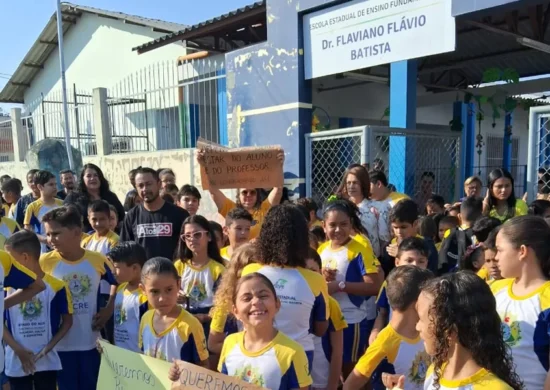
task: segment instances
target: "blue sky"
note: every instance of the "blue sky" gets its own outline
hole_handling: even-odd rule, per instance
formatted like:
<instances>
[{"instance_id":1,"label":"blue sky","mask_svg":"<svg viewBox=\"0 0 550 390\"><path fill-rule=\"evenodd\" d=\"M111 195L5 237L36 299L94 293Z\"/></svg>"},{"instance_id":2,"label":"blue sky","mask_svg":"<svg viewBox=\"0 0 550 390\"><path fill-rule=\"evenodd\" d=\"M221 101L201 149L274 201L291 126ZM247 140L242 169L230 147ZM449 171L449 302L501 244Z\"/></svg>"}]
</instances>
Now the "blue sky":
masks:
<instances>
[{"instance_id":1,"label":"blue sky","mask_svg":"<svg viewBox=\"0 0 550 390\"><path fill-rule=\"evenodd\" d=\"M0 90L2 89L36 39L56 9L56 0L9 0L9 5L2 17L0 25L0 38L2 36L0 68ZM194 24L211 18L252 3L257 0L155 0L75 0L73 3L157 19L185 24ZM8 110L10 105L0 104L1 109Z\"/></svg>"}]
</instances>

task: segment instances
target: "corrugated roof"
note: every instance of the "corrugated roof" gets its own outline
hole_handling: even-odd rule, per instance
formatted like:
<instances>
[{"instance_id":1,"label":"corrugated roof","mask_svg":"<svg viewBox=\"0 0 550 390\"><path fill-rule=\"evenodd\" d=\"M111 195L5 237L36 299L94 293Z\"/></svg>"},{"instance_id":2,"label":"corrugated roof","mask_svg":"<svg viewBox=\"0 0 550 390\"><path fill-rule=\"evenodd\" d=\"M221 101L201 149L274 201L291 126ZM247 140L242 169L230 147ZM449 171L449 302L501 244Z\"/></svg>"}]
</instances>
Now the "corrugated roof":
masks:
<instances>
[{"instance_id":1,"label":"corrugated roof","mask_svg":"<svg viewBox=\"0 0 550 390\"><path fill-rule=\"evenodd\" d=\"M266 1L259 1L247 6L238 9L225 14L188 27L146 43L132 49L140 54L163 46L174 42L196 38L197 37L191 33L200 32L203 37L206 30L211 26L214 31L216 25L222 22L233 23L239 20L243 20L249 17L258 14L265 13L266 7Z\"/></svg>"},{"instance_id":2,"label":"corrugated roof","mask_svg":"<svg viewBox=\"0 0 550 390\"><path fill-rule=\"evenodd\" d=\"M57 46L57 22L56 13L54 13L43 30L22 61L8 82L0 93L0 102L15 103L24 103L24 92L30 85L33 80L43 67L48 58ZM125 14L120 12L110 11L67 3L62 3L62 11L63 27L64 35L74 25L76 24L83 13L93 14L98 16L121 20L127 23L150 28L162 33L166 33L179 31L186 27L185 25L131 15Z\"/></svg>"}]
</instances>

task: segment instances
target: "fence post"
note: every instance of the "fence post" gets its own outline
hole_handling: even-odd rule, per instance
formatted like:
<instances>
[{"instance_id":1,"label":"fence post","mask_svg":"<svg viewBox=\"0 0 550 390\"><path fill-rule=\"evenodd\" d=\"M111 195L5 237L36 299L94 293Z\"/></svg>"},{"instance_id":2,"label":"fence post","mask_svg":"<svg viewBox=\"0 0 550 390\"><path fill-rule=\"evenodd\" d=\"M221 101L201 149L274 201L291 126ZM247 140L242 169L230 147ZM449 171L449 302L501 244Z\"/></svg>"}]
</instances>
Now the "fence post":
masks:
<instances>
[{"instance_id":1,"label":"fence post","mask_svg":"<svg viewBox=\"0 0 550 390\"><path fill-rule=\"evenodd\" d=\"M509 112L511 113L506 113L505 120L503 143L503 166L506 170L511 171L512 146L512 133L513 113Z\"/></svg>"},{"instance_id":2,"label":"fence post","mask_svg":"<svg viewBox=\"0 0 550 390\"><path fill-rule=\"evenodd\" d=\"M94 129L96 137L97 153L98 156L102 156L112 154L112 140L109 117L107 99L107 88L97 88L93 90L93 109Z\"/></svg>"},{"instance_id":3,"label":"fence post","mask_svg":"<svg viewBox=\"0 0 550 390\"><path fill-rule=\"evenodd\" d=\"M527 174L527 186L528 200L531 201L535 200L537 191L538 181L537 176L539 151L537 147L537 140L540 130L540 119L537 107L530 107L529 128L528 159Z\"/></svg>"},{"instance_id":4,"label":"fence post","mask_svg":"<svg viewBox=\"0 0 550 390\"><path fill-rule=\"evenodd\" d=\"M10 113L11 119L12 141L13 145L14 161L16 162L20 162L24 161L25 157L26 150L25 143L25 136L21 116L21 108L12 108Z\"/></svg>"}]
</instances>

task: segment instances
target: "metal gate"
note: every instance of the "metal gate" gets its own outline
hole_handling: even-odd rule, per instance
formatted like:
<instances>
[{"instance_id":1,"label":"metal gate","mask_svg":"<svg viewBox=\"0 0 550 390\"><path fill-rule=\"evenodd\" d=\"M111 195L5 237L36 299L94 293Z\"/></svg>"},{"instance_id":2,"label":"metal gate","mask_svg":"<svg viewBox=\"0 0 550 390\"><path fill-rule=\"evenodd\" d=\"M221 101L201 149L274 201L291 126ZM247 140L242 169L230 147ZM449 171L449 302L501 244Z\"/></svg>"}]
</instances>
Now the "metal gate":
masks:
<instances>
[{"instance_id":1,"label":"metal gate","mask_svg":"<svg viewBox=\"0 0 550 390\"><path fill-rule=\"evenodd\" d=\"M320 204L324 203L328 196L335 193L341 182L345 168L354 163L366 164L370 169L374 168L383 170L389 178L389 172L392 168L390 164L405 164L406 158L403 150L396 150L394 158L390 158L391 146L390 137L405 138L410 145L414 145L414 158L409 159L410 164L406 171L405 181L408 195L413 197L420 188L420 178L426 172L432 172L435 179L433 191L443 196L448 202L458 198L461 187L460 179L461 133L449 131L446 127L439 129L404 129L370 126L362 126L347 129L323 131L306 135L306 194ZM403 181L402 177L396 179Z\"/></svg>"},{"instance_id":2,"label":"metal gate","mask_svg":"<svg viewBox=\"0 0 550 390\"><path fill-rule=\"evenodd\" d=\"M537 197L537 193L541 193L546 195L550 194L550 106L542 106L540 107L534 107L530 108L529 128L529 138L527 176L527 189L529 201L533 201Z\"/></svg>"}]
</instances>

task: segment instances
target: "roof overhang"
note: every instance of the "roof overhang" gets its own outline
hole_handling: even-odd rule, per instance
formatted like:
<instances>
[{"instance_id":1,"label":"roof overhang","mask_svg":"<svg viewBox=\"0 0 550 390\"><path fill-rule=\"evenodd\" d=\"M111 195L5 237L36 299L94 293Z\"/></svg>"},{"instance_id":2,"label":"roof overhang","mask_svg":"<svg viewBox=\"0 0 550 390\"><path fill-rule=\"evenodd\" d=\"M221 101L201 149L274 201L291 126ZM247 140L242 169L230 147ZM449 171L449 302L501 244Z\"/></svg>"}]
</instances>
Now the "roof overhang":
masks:
<instances>
[{"instance_id":1,"label":"roof overhang","mask_svg":"<svg viewBox=\"0 0 550 390\"><path fill-rule=\"evenodd\" d=\"M172 43L181 41L194 42L200 49L204 49L218 51L228 51L219 49L224 42L229 49L235 49L241 45L233 43L238 41L246 43L249 42L266 40L266 1L264 0L238 9L220 16L167 35L134 48L132 49L140 54L151 51ZM200 41L206 38L213 38L213 48L200 47Z\"/></svg>"}]
</instances>

